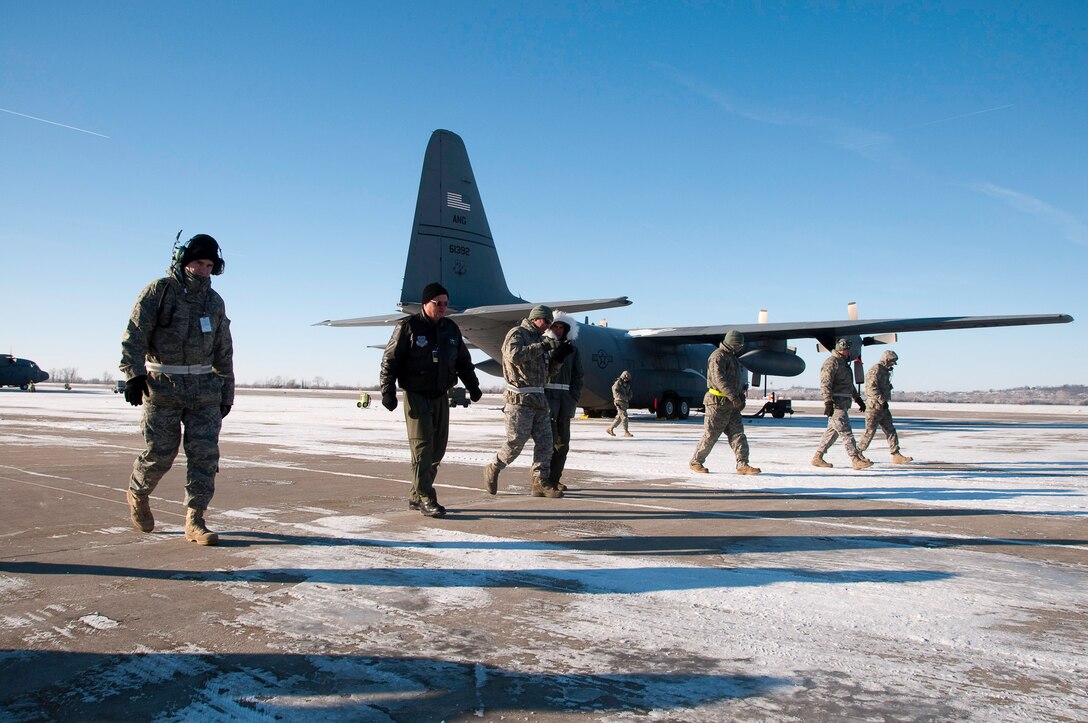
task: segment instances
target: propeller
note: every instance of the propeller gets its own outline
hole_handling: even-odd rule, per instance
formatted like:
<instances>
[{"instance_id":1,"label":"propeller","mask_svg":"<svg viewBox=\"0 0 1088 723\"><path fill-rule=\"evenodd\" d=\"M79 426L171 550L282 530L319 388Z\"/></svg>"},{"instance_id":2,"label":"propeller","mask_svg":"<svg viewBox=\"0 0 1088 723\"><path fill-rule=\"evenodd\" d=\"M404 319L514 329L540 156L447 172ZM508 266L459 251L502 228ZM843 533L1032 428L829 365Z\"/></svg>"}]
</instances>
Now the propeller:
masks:
<instances>
[{"instance_id":1,"label":"propeller","mask_svg":"<svg viewBox=\"0 0 1088 723\"><path fill-rule=\"evenodd\" d=\"M760 309L758 316L758 324L766 324L768 320L768 309ZM762 379L762 375L758 372L752 372L752 386L756 388L760 386Z\"/></svg>"},{"instance_id":2,"label":"propeller","mask_svg":"<svg viewBox=\"0 0 1088 723\"><path fill-rule=\"evenodd\" d=\"M853 360L853 372L855 383L859 385L864 384L864 367L861 357L861 351L863 347L879 344L887 344L896 343L898 336L895 332L871 336L847 338L851 340L851 351L856 354ZM851 321L857 321L859 317L857 302L852 301L847 303L847 318ZM822 344L818 342L817 347L818 351L831 352Z\"/></svg>"}]
</instances>

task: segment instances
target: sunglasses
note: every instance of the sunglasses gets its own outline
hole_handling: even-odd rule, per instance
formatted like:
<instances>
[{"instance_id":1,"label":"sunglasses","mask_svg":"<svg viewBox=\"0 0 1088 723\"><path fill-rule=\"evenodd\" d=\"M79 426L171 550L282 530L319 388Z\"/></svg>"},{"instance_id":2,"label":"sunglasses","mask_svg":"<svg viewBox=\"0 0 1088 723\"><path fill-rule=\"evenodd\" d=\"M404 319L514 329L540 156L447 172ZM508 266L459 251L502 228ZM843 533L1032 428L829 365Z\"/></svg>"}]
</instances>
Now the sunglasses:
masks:
<instances>
[{"instance_id":1,"label":"sunglasses","mask_svg":"<svg viewBox=\"0 0 1088 723\"><path fill-rule=\"evenodd\" d=\"M444 301L431 300L431 301L427 303L431 303L439 307L448 307L450 302L446 301L442 302Z\"/></svg>"}]
</instances>

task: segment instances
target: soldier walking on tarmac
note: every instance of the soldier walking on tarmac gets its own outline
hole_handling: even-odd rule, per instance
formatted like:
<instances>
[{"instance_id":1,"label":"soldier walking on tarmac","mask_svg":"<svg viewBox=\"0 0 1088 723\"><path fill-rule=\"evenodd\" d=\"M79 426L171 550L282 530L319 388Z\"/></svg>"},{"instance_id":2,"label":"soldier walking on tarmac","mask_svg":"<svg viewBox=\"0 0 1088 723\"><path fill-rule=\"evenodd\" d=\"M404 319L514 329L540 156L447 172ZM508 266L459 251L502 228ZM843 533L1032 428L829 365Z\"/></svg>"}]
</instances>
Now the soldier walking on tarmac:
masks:
<instances>
[{"instance_id":1,"label":"soldier walking on tarmac","mask_svg":"<svg viewBox=\"0 0 1088 723\"><path fill-rule=\"evenodd\" d=\"M560 482L569 450L571 423L584 382L584 374L579 352L573 343L578 334L578 323L572 317L557 311L552 325L545 335L554 337L559 344L556 350L552 353L545 393L549 403L553 438L553 453L550 468L550 482L561 491L566 491L566 485Z\"/></svg>"},{"instance_id":2,"label":"soldier walking on tarmac","mask_svg":"<svg viewBox=\"0 0 1088 723\"><path fill-rule=\"evenodd\" d=\"M134 406L143 406L141 428L147 448L135 461L127 494L132 524L142 532L152 532L155 524L148 499L184 445L187 464L185 491L185 539L203 545L217 545L219 537L205 526L204 514L212 499L220 455L218 442L222 421L233 405L235 389L232 336L223 298L211 288L211 275L221 275L226 265L216 239L200 233L182 244L176 244L169 274L149 284L138 297L123 336L120 369L126 378L125 399Z\"/></svg>"},{"instance_id":3,"label":"soldier walking on tarmac","mask_svg":"<svg viewBox=\"0 0 1088 723\"><path fill-rule=\"evenodd\" d=\"M709 356L707 374L708 390L704 398L704 432L689 466L696 473L709 473L704 463L721 434L726 433L735 457L737 473L742 475L759 474L762 470L749 465L749 446L744 430L741 412L746 405L744 378L737 355L743 349L745 341L743 334L736 330L729 330L718 348Z\"/></svg>"},{"instance_id":4,"label":"soldier walking on tarmac","mask_svg":"<svg viewBox=\"0 0 1088 723\"><path fill-rule=\"evenodd\" d=\"M854 386L848 360L851 355L850 343L845 339L839 338L836 343L834 350L821 368L821 390L824 400L824 413L828 418L828 425L822 437L818 448L811 462L813 466L831 468L832 464L822 457L834 443L838 437L842 436L844 446L852 462L853 469L858 470L872 466L872 462L864 457L857 448L851 427L848 412L852 398L864 413L866 407Z\"/></svg>"},{"instance_id":5,"label":"soldier walking on tarmac","mask_svg":"<svg viewBox=\"0 0 1088 723\"><path fill-rule=\"evenodd\" d=\"M630 381L632 375L625 369L619 376L612 386L613 402L616 409L616 415L610 427L606 430L609 435L616 436L614 430L622 424L625 437L633 437L628 428L628 410L632 393Z\"/></svg>"},{"instance_id":6,"label":"soldier walking on tarmac","mask_svg":"<svg viewBox=\"0 0 1088 723\"><path fill-rule=\"evenodd\" d=\"M533 308L527 318L507 333L502 346L503 375L507 385L504 392L506 441L485 471L485 487L490 494L496 495L499 473L518 457L527 441L532 438L534 445L531 494L535 497L561 498L564 494L552 483L550 467L553 443L549 404L544 389L547 378L551 355L559 346L558 340L543 335L553 322L553 311L543 304Z\"/></svg>"},{"instance_id":7,"label":"soldier walking on tarmac","mask_svg":"<svg viewBox=\"0 0 1088 723\"><path fill-rule=\"evenodd\" d=\"M446 451L449 427L449 404L447 393L460 377L474 403L482 396L472 360L457 324L446 316L449 305L448 291L438 283L430 283L421 292L421 311L399 321L383 354L380 377L382 404L392 412L398 405L396 385L404 390L404 413L411 455L413 482L409 495L409 509L418 510L426 517L442 517L447 509L439 503L434 486L437 471Z\"/></svg>"},{"instance_id":8,"label":"soldier walking on tarmac","mask_svg":"<svg viewBox=\"0 0 1088 723\"><path fill-rule=\"evenodd\" d=\"M889 408L890 399L893 387L890 378L894 367L898 361L898 356L895 351L887 350L881 356L879 362L868 370L865 380L866 404L866 429L857 445L858 451L864 453L873 439L878 428L882 429L886 436L893 463L898 464L906 464L913 461L912 457L901 454L898 437Z\"/></svg>"}]
</instances>

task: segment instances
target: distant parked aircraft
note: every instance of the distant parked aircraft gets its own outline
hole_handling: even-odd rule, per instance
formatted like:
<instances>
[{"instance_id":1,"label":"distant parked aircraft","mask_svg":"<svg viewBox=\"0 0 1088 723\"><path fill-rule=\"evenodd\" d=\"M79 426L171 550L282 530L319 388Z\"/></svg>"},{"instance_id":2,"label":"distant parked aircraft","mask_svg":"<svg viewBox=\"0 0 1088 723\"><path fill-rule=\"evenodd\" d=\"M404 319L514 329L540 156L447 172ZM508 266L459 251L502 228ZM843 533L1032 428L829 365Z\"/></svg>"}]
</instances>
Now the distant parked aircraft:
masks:
<instances>
[{"instance_id":1,"label":"distant parked aircraft","mask_svg":"<svg viewBox=\"0 0 1088 723\"><path fill-rule=\"evenodd\" d=\"M0 387L7 386L19 387L24 390L28 389L30 385L49 380L49 374L41 370L36 363L27 359L17 358L8 354L0 354Z\"/></svg>"},{"instance_id":2,"label":"distant parked aircraft","mask_svg":"<svg viewBox=\"0 0 1088 723\"><path fill-rule=\"evenodd\" d=\"M759 375L796 376L804 371L805 363L787 343L793 338L813 338L829 350L841 336L848 339L854 352L856 379L863 380L860 355L863 346L894 342L898 332L1063 323L1074 320L1065 314L913 318L857 320L856 306L850 306L847 320L785 323L756 323L627 330L586 324L580 326L577 341L585 369L585 385L578 404L594 415L612 408L611 385L623 369L632 372L632 408L645 408L665 418L686 418L691 408L700 406L706 390L707 358L729 328L744 332L747 342L741 361L759 380ZM319 326L388 326L420 310L419 295L425 284L438 280L450 293L450 317L457 322L466 339L492 357L476 367L501 378L501 346L506 333L538 302L571 313L630 305L627 296L603 299L526 301L509 291L485 214L480 194L462 138L447 130L435 130L425 153L412 234L397 314L320 322Z\"/></svg>"}]
</instances>

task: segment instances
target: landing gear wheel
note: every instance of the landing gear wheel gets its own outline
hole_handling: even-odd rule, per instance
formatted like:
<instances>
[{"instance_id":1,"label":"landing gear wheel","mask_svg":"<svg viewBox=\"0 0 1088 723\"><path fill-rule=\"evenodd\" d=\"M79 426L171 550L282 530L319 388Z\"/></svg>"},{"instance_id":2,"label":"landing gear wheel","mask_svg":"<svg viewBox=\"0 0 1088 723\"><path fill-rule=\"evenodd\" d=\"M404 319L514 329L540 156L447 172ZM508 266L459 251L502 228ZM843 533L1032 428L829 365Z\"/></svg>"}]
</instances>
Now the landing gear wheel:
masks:
<instances>
[{"instance_id":1,"label":"landing gear wheel","mask_svg":"<svg viewBox=\"0 0 1088 723\"><path fill-rule=\"evenodd\" d=\"M679 399L677 406L677 419L684 420L688 418L690 413L690 407L689 402L685 399Z\"/></svg>"},{"instance_id":2,"label":"landing gear wheel","mask_svg":"<svg viewBox=\"0 0 1088 723\"><path fill-rule=\"evenodd\" d=\"M658 406L658 418L675 419L677 415L677 398L671 394L667 394L661 401Z\"/></svg>"}]
</instances>

